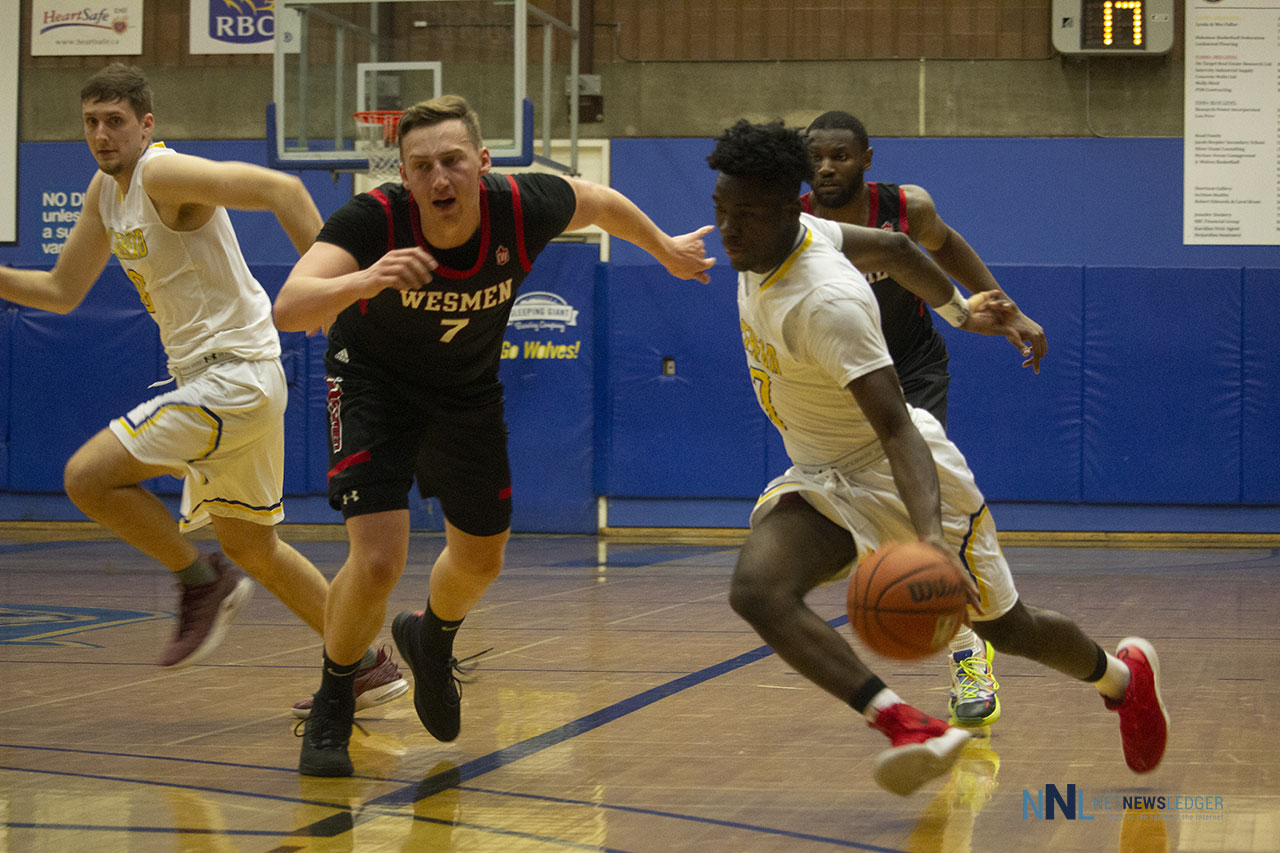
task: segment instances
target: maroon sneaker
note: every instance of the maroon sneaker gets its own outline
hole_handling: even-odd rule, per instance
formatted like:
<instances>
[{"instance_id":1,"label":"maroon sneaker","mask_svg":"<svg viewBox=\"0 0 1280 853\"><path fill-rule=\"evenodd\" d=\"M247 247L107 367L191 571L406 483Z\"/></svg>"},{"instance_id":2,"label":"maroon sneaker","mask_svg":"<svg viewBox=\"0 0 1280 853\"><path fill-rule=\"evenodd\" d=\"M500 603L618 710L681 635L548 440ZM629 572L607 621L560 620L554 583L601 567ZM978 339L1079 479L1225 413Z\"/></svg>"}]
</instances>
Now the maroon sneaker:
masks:
<instances>
[{"instance_id":1,"label":"maroon sneaker","mask_svg":"<svg viewBox=\"0 0 1280 853\"><path fill-rule=\"evenodd\" d=\"M1159 661L1153 646L1147 641L1138 637L1127 637L1118 644L1115 655L1129 668L1130 681L1122 701L1103 697L1107 708L1118 712L1125 760L1130 769L1137 773L1151 772L1159 765L1167 744L1169 717L1161 698Z\"/></svg>"},{"instance_id":2,"label":"maroon sneaker","mask_svg":"<svg viewBox=\"0 0 1280 853\"><path fill-rule=\"evenodd\" d=\"M877 756L873 779L884 789L902 796L910 795L923 784L947 771L959 757L970 737L969 731L950 727L945 722L931 717L904 703L898 703L881 710L874 722L867 725L886 734L891 739L892 747Z\"/></svg>"},{"instance_id":3,"label":"maroon sneaker","mask_svg":"<svg viewBox=\"0 0 1280 853\"><path fill-rule=\"evenodd\" d=\"M192 665L202 659L220 643L228 627L252 596L254 589L253 581L217 552L207 556L217 575L217 579L207 584L192 586L179 585L178 623L174 637L162 654L160 664L165 667L180 668Z\"/></svg>"},{"instance_id":4,"label":"maroon sneaker","mask_svg":"<svg viewBox=\"0 0 1280 853\"><path fill-rule=\"evenodd\" d=\"M375 663L357 671L354 682L355 710L360 711L395 699L408 691L409 686L385 646L378 649ZM294 716L303 719L310 715L313 704L313 697L308 697L294 704L291 709Z\"/></svg>"}]
</instances>

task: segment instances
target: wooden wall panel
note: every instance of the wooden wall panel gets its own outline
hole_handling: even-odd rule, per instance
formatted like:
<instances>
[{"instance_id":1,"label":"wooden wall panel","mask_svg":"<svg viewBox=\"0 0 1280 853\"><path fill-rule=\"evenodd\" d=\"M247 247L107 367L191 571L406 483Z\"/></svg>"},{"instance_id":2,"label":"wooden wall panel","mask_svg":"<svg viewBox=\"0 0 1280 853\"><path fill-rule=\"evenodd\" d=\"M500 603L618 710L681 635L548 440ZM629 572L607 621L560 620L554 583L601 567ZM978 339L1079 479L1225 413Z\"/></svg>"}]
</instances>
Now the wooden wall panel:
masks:
<instances>
[{"instance_id":1,"label":"wooden wall panel","mask_svg":"<svg viewBox=\"0 0 1280 853\"><path fill-rule=\"evenodd\" d=\"M953 0L944 5L926 0L595 0L596 54L597 62L632 61L859 59L926 58L971 59L1041 59L1052 55L1049 36L1050 1L1042 0Z\"/></svg>"}]
</instances>

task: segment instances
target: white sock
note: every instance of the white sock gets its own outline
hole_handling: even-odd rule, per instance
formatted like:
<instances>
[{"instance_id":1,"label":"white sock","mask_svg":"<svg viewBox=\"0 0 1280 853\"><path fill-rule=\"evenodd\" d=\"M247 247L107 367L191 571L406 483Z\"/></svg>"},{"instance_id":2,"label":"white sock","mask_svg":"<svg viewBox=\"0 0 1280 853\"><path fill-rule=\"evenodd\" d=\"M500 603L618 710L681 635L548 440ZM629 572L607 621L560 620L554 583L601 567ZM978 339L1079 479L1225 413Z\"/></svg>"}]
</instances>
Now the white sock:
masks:
<instances>
[{"instance_id":1,"label":"white sock","mask_svg":"<svg viewBox=\"0 0 1280 853\"><path fill-rule=\"evenodd\" d=\"M877 693L866 706L863 713L868 720L874 724L880 711L903 701L895 692L886 687Z\"/></svg>"},{"instance_id":2,"label":"white sock","mask_svg":"<svg viewBox=\"0 0 1280 853\"><path fill-rule=\"evenodd\" d=\"M962 625L950 642L949 648L952 653L968 650L972 650L976 656L981 657L985 655L985 644L970 627Z\"/></svg>"},{"instance_id":3,"label":"white sock","mask_svg":"<svg viewBox=\"0 0 1280 853\"><path fill-rule=\"evenodd\" d=\"M1130 672L1126 664L1110 654L1106 654L1107 664L1105 674L1094 684L1099 692L1110 699L1118 701L1124 698L1130 679Z\"/></svg>"}]
</instances>

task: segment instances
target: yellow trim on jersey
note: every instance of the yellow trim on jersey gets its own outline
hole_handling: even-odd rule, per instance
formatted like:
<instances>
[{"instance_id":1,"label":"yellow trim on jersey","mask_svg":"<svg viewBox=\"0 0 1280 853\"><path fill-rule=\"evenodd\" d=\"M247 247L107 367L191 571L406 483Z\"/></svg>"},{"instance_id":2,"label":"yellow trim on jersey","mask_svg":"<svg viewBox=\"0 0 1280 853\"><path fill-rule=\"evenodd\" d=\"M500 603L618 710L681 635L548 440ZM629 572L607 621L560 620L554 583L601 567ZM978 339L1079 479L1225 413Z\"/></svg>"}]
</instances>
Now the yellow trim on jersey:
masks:
<instances>
[{"instance_id":1,"label":"yellow trim on jersey","mask_svg":"<svg viewBox=\"0 0 1280 853\"><path fill-rule=\"evenodd\" d=\"M769 287L784 276L799 257L813 242L813 233L807 226L803 226L806 234L799 244L791 253L760 285L761 292Z\"/></svg>"},{"instance_id":2,"label":"yellow trim on jersey","mask_svg":"<svg viewBox=\"0 0 1280 853\"><path fill-rule=\"evenodd\" d=\"M760 495L755 503L757 507L785 491L796 491L797 484L793 482L787 482L768 490Z\"/></svg>"},{"instance_id":3,"label":"yellow trim on jersey","mask_svg":"<svg viewBox=\"0 0 1280 853\"><path fill-rule=\"evenodd\" d=\"M214 451L218 444L220 432L220 423L207 411L203 407L186 404L168 403L163 405L149 416L135 429L124 416L116 419L131 437L137 437L144 431L154 424L165 411L177 409L193 411L208 422L211 428L211 433L209 445L206 450L194 458L199 459L206 457Z\"/></svg>"}]
</instances>

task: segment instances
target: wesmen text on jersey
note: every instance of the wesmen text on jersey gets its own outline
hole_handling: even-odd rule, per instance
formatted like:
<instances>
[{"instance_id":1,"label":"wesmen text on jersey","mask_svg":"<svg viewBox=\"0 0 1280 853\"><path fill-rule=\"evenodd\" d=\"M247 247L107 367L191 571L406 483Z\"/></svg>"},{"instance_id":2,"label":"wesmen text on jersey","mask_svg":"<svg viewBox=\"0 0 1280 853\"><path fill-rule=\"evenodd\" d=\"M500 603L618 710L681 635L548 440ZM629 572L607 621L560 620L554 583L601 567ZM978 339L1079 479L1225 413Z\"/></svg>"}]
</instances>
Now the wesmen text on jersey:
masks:
<instances>
[{"instance_id":1,"label":"wesmen text on jersey","mask_svg":"<svg viewBox=\"0 0 1280 853\"><path fill-rule=\"evenodd\" d=\"M481 178L481 223L469 241L452 249L437 249L429 244L421 231L417 201L400 183L388 183L355 197L329 218L317 239L340 246L353 256L363 270L391 249L420 246L439 262L431 281L418 290L389 289L343 309L332 327L326 361L335 371L390 382L410 390L443 390L458 398L478 398L501 394L497 376L503 338L514 297L540 251L567 226L577 206L573 189L562 177L546 174L488 174Z\"/></svg>"}]
</instances>

